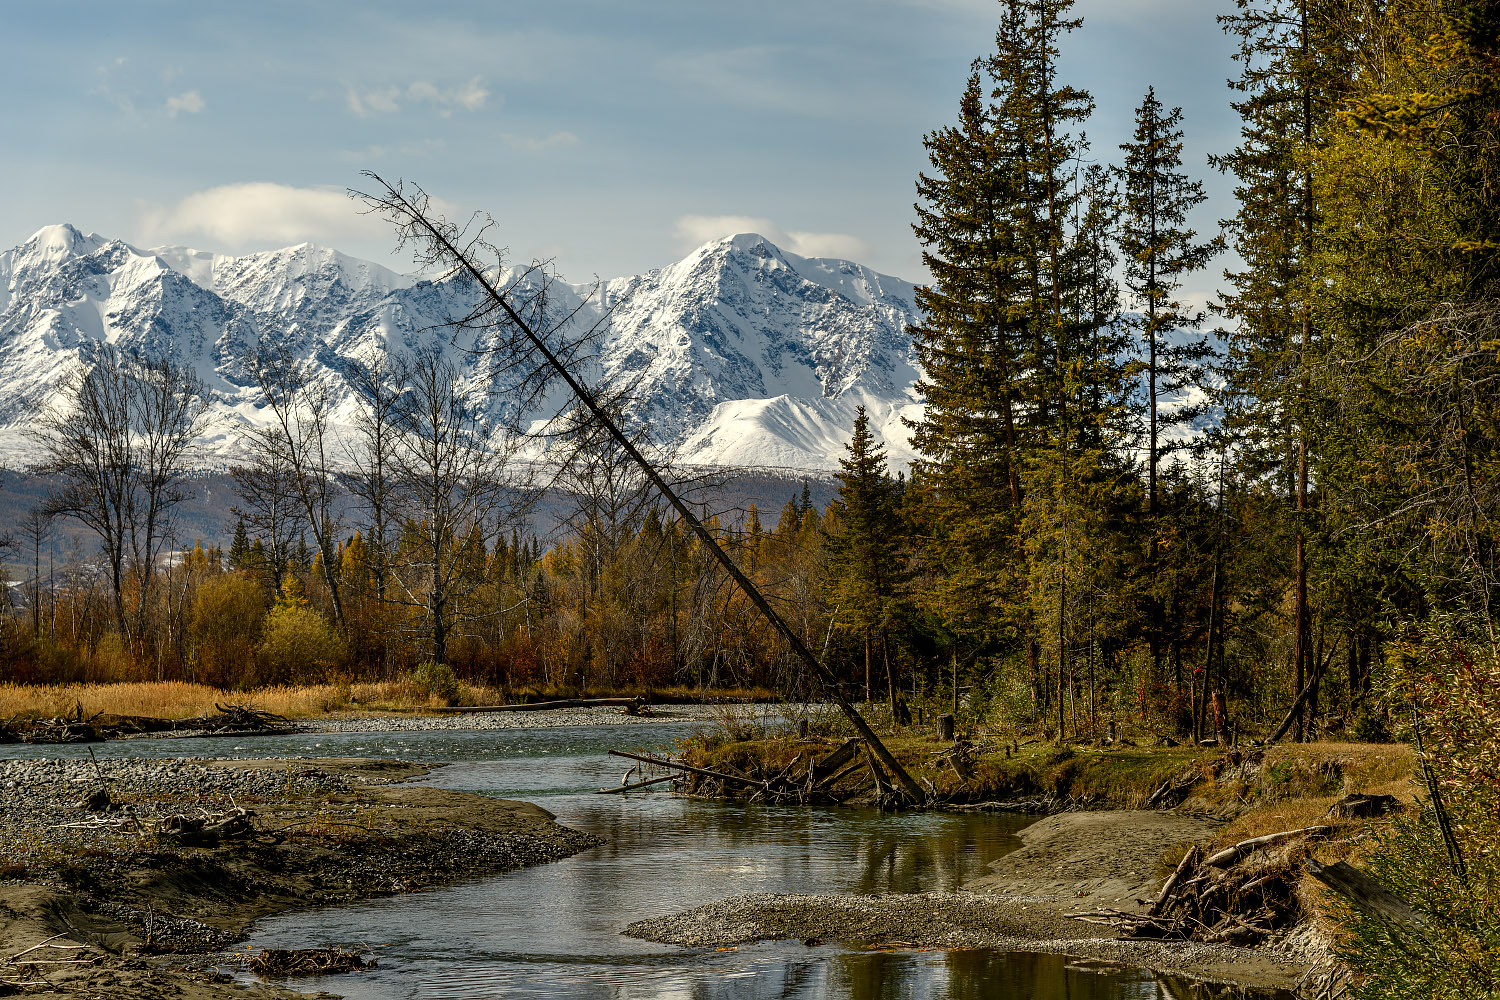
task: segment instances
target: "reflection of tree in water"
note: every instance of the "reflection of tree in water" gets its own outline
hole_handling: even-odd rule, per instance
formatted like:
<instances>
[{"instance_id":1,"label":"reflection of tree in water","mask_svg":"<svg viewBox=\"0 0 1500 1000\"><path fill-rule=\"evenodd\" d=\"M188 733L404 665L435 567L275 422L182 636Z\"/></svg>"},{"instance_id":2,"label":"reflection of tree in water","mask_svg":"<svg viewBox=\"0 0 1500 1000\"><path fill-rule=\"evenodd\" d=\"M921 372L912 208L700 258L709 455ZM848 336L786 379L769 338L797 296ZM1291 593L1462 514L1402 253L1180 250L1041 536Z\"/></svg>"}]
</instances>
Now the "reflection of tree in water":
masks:
<instances>
[{"instance_id":1,"label":"reflection of tree in water","mask_svg":"<svg viewBox=\"0 0 1500 1000\"><path fill-rule=\"evenodd\" d=\"M805 960L789 960L757 967L753 977L723 975L699 978L693 984L689 993L671 987L659 994L642 993L636 986L618 996L632 1000L653 996L675 1000L689 997L693 1000L822 1000L839 995L828 992L823 959L819 957Z\"/></svg>"},{"instance_id":2,"label":"reflection of tree in water","mask_svg":"<svg viewBox=\"0 0 1500 1000\"><path fill-rule=\"evenodd\" d=\"M1291 994L1204 984L1101 963L1080 964L1067 956L970 950L940 952L882 952L846 953L831 958L826 990L816 995L822 1000L882 1000L915 997L932 997L947 1000L1211 1000L1290 1000Z\"/></svg>"},{"instance_id":3,"label":"reflection of tree in water","mask_svg":"<svg viewBox=\"0 0 1500 1000\"><path fill-rule=\"evenodd\" d=\"M930 824L918 830L884 829L873 822L869 828L869 835L855 843L851 869L854 878L849 890L858 893L952 891L959 889L964 882L987 873L987 864L1007 852L1013 845L1008 837L998 834L996 817L955 816L935 828ZM1029 820L1017 818L1013 825L1017 829Z\"/></svg>"},{"instance_id":4,"label":"reflection of tree in water","mask_svg":"<svg viewBox=\"0 0 1500 1000\"><path fill-rule=\"evenodd\" d=\"M939 995L942 983L929 974L934 970L918 969L910 954L874 952L842 954L830 959L829 980L829 996L854 1000L893 1000L920 995L928 996ZM919 991L913 989L920 983L923 988Z\"/></svg>"}]
</instances>

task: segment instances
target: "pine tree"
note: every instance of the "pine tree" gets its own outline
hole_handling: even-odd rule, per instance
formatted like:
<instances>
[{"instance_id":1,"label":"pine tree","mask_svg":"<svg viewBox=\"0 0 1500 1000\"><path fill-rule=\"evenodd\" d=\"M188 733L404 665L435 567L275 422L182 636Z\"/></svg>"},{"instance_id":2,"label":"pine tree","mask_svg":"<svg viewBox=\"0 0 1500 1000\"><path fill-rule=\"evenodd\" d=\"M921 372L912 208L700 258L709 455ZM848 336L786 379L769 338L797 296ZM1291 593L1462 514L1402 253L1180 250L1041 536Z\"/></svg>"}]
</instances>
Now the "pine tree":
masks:
<instances>
[{"instance_id":1,"label":"pine tree","mask_svg":"<svg viewBox=\"0 0 1500 1000\"><path fill-rule=\"evenodd\" d=\"M1166 113L1151 87L1137 111L1134 139L1122 145L1124 196L1120 245L1125 257L1126 284L1142 314L1140 325L1147 356L1144 372L1149 404L1148 463L1148 494L1150 511L1156 511L1158 466L1162 453L1159 443L1159 426L1185 422L1193 413L1180 408L1164 422L1159 415L1158 398L1200 383L1203 363L1212 356L1205 338L1185 339L1186 328L1198 328L1205 313L1190 311L1175 297L1185 277L1203 268L1222 248L1221 237L1198 243L1195 232L1186 226L1189 212L1206 199L1201 182L1182 173L1182 108ZM1162 340L1163 334L1176 334L1174 339Z\"/></svg>"},{"instance_id":2,"label":"pine tree","mask_svg":"<svg viewBox=\"0 0 1500 1000\"><path fill-rule=\"evenodd\" d=\"M253 569L251 548L243 518L239 517L229 552L229 562L231 569L238 571L249 571Z\"/></svg>"},{"instance_id":3,"label":"pine tree","mask_svg":"<svg viewBox=\"0 0 1500 1000\"><path fill-rule=\"evenodd\" d=\"M1317 248L1320 229L1319 191L1311 170L1319 137L1346 87L1351 61L1345 24L1334 5L1317 5L1308 0L1237 0L1237 13L1219 18L1226 31L1237 38L1241 75L1230 84L1243 96L1232 104L1243 120L1241 145L1212 163L1237 177L1238 213L1224 225L1246 268L1225 274L1233 287L1218 309L1234 324L1224 332L1227 350L1223 393L1226 426L1235 432L1240 449L1255 453L1268 466L1279 467L1282 487L1293 499L1295 530L1293 558L1294 615L1292 667L1294 704L1298 704L1313 667L1309 578L1309 488L1317 455L1318 399L1312 383L1321 332L1313 310L1313 281L1308 265ZM1297 737L1303 737L1301 710L1296 715Z\"/></svg>"},{"instance_id":4,"label":"pine tree","mask_svg":"<svg viewBox=\"0 0 1500 1000\"><path fill-rule=\"evenodd\" d=\"M1185 277L1205 267L1222 246L1221 238L1198 243L1195 232L1187 227L1188 212L1206 199L1201 183L1182 173L1182 109L1166 113L1151 87L1137 111L1134 139L1120 146L1126 158L1121 172L1124 186L1121 247L1125 255L1125 282L1142 314L1139 323L1146 356L1143 372L1148 402L1147 464L1147 530L1151 533L1148 570L1155 581L1168 578L1156 572L1161 534L1159 500L1160 427L1190 421L1194 410L1181 405L1163 421L1159 408L1160 397L1202 383L1203 365L1213 354L1204 337L1189 338L1187 329L1201 325L1205 314L1190 311L1175 297ZM1163 604L1170 598L1155 590L1151 596L1148 631L1153 667L1159 671L1163 648Z\"/></svg>"},{"instance_id":5,"label":"pine tree","mask_svg":"<svg viewBox=\"0 0 1500 1000\"><path fill-rule=\"evenodd\" d=\"M858 407L846 458L840 459L839 493L830 505L829 521L837 527L826 539L828 558L826 584L830 603L836 607L835 628L863 639L867 699L870 694L870 668L873 646L878 639L886 672L888 693L894 713L896 683L890 656L890 631L899 614L904 562L899 546L900 524L895 484L888 478L884 448L876 443L864 406Z\"/></svg>"}]
</instances>

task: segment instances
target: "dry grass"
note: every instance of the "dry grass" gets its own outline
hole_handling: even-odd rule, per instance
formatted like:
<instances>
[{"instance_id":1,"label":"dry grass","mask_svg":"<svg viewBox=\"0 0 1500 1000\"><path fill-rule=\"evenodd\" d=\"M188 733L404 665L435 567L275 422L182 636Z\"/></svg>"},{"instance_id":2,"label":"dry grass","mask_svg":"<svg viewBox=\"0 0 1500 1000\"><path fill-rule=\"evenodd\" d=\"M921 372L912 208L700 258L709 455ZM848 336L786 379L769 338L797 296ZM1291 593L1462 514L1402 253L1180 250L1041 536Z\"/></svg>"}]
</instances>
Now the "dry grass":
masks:
<instances>
[{"instance_id":1,"label":"dry grass","mask_svg":"<svg viewBox=\"0 0 1500 1000\"><path fill-rule=\"evenodd\" d=\"M416 693L402 690L403 684L337 686L325 685L265 688L251 691L236 691L182 682L140 682L109 684L76 684L37 686L0 684L0 717L25 716L50 717L70 713L81 705L86 717L97 713L175 719L213 715L218 704L241 704L288 717L307 717L354 709L362 703L378 703L394 707L417 707Z\"/></svg>"},{"instance_id":2,"label":"dry grass","mask_svg":"<svg viewBox=\"0 0 1500 1000\"><path fill-rule=\"evenodd\" d=\"M99 713L171 719L193 718L215 714L217 704L244 705L290 718L306 718L333 714L419 711L447 704L408 679L385 682L271 687L243 691L175 681L100 684L22 685L12 683L0 684L0 720L15 717L52 717L72 713L80 704L86 717ZM511 701L640 694L675 700L691 700L698 694L690 688L676 688L615 692L578 692L538 689L514 690L508 699L499 688L459 682L455 705L491 705ZM710 696L740 698L769 697L769 691L716 691Z\"/></svg>"},{"instance_id":3,"label":"dry grass","mask_svg":"<svg viewBox=\"0 0 1500 1000\"><path fill-rule=\"evenodd\" d=\"M1342 796L1356 793L1389 794L1406 804L1414 800L1413 774L1415 761L1410 747L1400 744L1313 743L1281 745L1266 754L1256 797L1249 808L1219 831L1215 846L1226 846L1251 837L1322 824L1329 808Z\"/></svg>"}]
</instances>

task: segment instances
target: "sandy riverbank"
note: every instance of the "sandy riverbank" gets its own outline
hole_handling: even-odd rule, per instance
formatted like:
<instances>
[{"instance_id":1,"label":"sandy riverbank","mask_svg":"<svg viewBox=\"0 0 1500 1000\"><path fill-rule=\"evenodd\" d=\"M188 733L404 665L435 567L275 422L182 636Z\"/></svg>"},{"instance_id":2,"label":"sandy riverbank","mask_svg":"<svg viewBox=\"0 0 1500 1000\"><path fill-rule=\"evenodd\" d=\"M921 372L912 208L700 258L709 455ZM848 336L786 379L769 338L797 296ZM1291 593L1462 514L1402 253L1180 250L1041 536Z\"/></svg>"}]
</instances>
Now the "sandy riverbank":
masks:
<instances>
[{"instance_id":1,"label":"sandy riverbank","mask_svg":"<svg viewBox=\"0 0 1500 1000\"><path fill-rule=\"evenodd\" d=\"M1019 833L1024 845L991 865L991 873L968 883L960 893L865 896L756 895L727 899L688 911L634 923L625 933L644 939L687 946L729 946L758 940L811 939L889 946L967 948L1058 953L1137 966L1209 980L1263 988L1291 988L1308 967L1272 951L1190 943L1122 941L1112 929L1069 918L1064 914L1099 908L1137 910L1159 887L1162 877L1156 868L1163 853L1176 844L1210 839L1216 824L1198 817L1160 812L1115 811L1070 813L1047 817Z\"/></svg>"},{"instance_id":2,"label":"sandy riverbank","mask_svg":"<svg viewBox=\"0 0 1500 1000\"><path fill-rule=\"evenodd\" d=\"M224 951L260 917L283 910L399 893L556 860L593 845L595 839L560 826L540 806L445 790L392 784L429 768L382 760L308 760L204 761L102 759L104 784L116 805L132 809L90 812L74 804L100 783L89 761L0 761L0 982L48 979L55 985L28 987L26 996L207 1000L231 997L283 998L304 995L269 983L247 993L222 973ZM252 834L206 844L154 832L155 821L172 813L219 812L234 804L254 811ZM55 935L87 946L88 965L7 966L6 960Z\"/></svg>"}]
</instances>

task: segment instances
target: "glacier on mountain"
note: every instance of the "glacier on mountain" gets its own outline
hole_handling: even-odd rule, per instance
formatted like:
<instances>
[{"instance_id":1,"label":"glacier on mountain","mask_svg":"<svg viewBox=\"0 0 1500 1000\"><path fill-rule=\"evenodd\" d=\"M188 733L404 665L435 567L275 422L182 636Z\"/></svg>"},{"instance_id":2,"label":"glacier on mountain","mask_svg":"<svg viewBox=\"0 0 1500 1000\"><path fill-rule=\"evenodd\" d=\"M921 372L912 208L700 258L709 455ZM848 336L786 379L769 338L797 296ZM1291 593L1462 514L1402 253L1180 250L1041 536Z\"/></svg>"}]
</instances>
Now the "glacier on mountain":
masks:
<instances>
[{"instance_id":1,"label":"glacier on mountain","mask_svg":"<svg viewBox=\"0 0 1500 1000\"><path fill-rule=\"evenodd\" d=\"M543 420L564 400L555 392L529 413L515 413L513 380L485 332L450 328L474 303L460 282L424 280L311 244L237 256L173 247L147 249L55 224L0 257L0 465L20 466L35 457L34 414L49 402L58 375L100 341L152 355L167 353L194 367L212 394L213 427L198 457L204 465L231 462L241 455L247 431L267 421L243 365L245 353L267 340L294 355L335 390L335 425L351 422L356 401L345 377L352 366L384 352L404 353L441 339L464 378L485 391L494 419ZM916 362L907 327L916 320L913 285L851 262L790 254L759 235L743 234L705 244L669 266L592 286L555 284L548 295L548 317L600 332L591 355L580 363L585 380L631 386L630 411L683 463L826 471L837 467L858 405L866 406L896 469L913 457L903 419L920 415ZM501 271L502 282L534 281L521 269Z\"/></svg>"}]
</instances>

